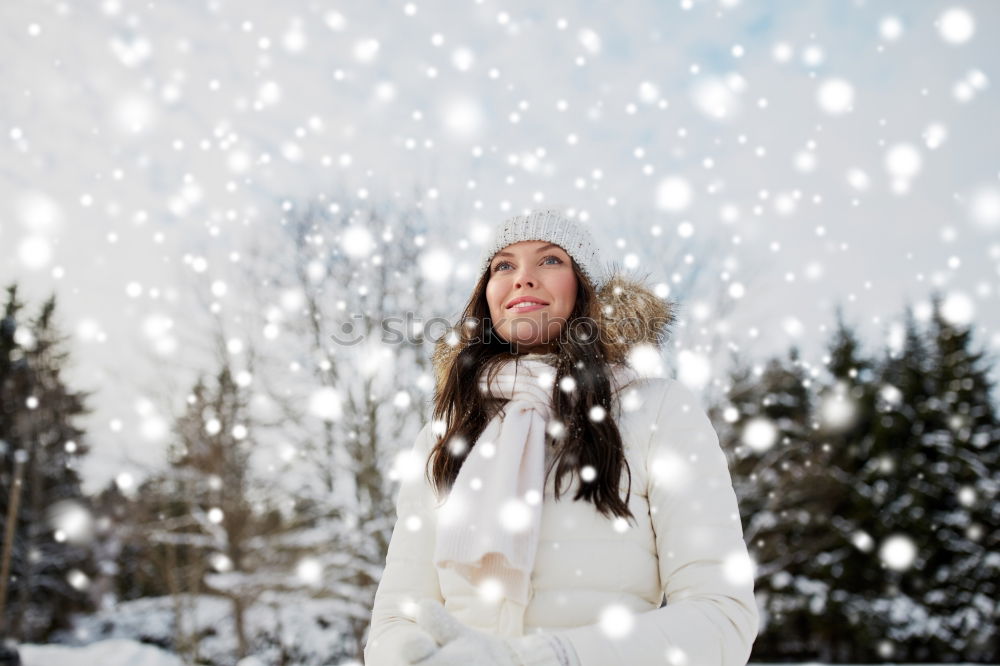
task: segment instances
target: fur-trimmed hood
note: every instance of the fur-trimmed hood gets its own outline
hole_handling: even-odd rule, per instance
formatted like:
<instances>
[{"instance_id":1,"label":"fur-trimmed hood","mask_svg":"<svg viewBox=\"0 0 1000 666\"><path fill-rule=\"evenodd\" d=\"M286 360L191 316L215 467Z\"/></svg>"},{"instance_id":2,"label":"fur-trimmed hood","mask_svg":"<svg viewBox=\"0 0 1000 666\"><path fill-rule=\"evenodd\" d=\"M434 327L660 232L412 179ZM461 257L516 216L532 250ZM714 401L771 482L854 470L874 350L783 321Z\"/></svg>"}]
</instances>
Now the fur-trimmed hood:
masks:
<instances>
[{"instance_id":1,"label":"fur-trimmed hood","mask_svg":"<svg viewBox=\"0 0 1000 666\"><path fill-rule=\"evenodd\" d=\"M608 363L623 363L634 346L644 343L661 349L666 342L676 318L677 303L657 297L642 281L615 272L597 293L601 314L597 322L600 334L608 343ZM431 358L438 395L461 349L460 345L453 345L446 341L450 335L444 335L437 342Z\"/></svg>"}]
</instances>

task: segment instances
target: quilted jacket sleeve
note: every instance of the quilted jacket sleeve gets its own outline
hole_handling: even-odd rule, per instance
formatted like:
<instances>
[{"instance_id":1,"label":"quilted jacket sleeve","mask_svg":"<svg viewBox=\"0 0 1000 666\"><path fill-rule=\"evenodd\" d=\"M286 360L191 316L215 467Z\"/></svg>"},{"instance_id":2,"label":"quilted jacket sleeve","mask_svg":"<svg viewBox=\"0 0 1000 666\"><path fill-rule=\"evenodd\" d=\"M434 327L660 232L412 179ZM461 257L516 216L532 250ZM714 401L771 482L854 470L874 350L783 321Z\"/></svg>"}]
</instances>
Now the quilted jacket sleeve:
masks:
<instances>
[{"instance_id":1,"label":"quilted jacket sleeve","mask_svg":"<svg viewBox=\"0 0 1000 666\"><path fill-rule=\"evenodd\" d=\"M725 456L715 431L693 392L678 381L671 381L665 391L647 457L648 497L666 606L633 616L630 630L593 625L556 632L573 644L582 666L628 665L745 666L758 631L759 617L753 591L753 573L742 531L737 502Z\"/></svg>"},{"instance_id":2,"label":"quilted jacket sleeve","mask_svg":"<svg viewBox=\"0 0 1000 666\"><path fill-rule=\"evenodd\" d=\"M402 466L401 482L396 501L396 521L389 543L384 570L374 597L371 623L364 651L365 666L400 666L399 646L406 637L423 631L405 611L408 604L415 603L424 597L442 601L437 572L433 564L434 536L433 508L436 504L432 489L425 477L425 467L433 442L431 426L428 422L417 436L407 464Z\"/></svg>"}]
</instances>

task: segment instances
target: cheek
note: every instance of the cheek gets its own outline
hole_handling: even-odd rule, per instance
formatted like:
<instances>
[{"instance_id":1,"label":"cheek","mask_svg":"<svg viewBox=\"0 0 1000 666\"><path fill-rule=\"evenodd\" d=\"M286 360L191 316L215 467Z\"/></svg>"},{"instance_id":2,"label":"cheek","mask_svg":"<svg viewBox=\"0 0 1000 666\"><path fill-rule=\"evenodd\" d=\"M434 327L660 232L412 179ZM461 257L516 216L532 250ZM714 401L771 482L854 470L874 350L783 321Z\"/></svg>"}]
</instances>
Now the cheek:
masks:
<instances>
[{"instance_id":1,"label":"cheek","mask_svg":"<svg viewBox=\"0 0 1000 666\"><path fill-rule=\"evenodd\" d=\"M554 289L567 312L571 311L575 303L575 299L577 288L575 275L569 272L569 275L560 278L554 286Z\"/></svg>"},{"instance_id":2,"label":"cheek","mask_svg":"<svg viewBox=\"0 0 1000 666\"><path fill-rule=\"evenodd\" d=\"M499 305L502 298L502 290L499 284L495 281L492 281L487 284L486 295L487 301L490 312L492 318L497 318L499 310Z\"/></svg>"}]
</instances>

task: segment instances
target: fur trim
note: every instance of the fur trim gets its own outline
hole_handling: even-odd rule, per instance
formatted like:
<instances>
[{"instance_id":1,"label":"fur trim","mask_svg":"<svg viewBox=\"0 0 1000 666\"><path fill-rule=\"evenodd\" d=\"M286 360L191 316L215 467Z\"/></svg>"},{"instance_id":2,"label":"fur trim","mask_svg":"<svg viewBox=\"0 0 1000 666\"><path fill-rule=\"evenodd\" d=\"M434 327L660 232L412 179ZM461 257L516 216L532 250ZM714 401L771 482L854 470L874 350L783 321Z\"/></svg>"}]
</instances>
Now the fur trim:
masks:
<instances>
[{"instance_id":1,"label":"fur trim","mask_svg":"<svg viewBox=\"0 0 1000 666\"><path fill-rule=\"evenodd\" d=\"M598 322L600 334L608 344L609 356L606 360L610 363L623 363L634 346L644 344L662 349L676 320L676 303L659 298L642 282L615 272L597 293L602 312ZM459 345L449 344L446 339L450 336L450 332L438 339L431 357L436 386L439 394L461 349Z\"/></svg>"}]
</instances>

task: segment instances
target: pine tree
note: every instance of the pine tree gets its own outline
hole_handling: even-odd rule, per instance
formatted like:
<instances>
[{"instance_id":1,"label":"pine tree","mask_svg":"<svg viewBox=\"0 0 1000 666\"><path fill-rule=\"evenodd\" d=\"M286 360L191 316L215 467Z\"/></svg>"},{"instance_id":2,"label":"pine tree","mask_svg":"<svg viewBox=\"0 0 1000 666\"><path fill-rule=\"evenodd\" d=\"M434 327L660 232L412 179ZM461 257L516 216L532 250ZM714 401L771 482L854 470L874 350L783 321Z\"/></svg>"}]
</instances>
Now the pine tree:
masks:
<instances>
[{"instance_id":1,"label":"pine tree","mask_svg":"<svg viewBox=\"0 0 1000 666\"><path fill-rule=\"evenodd\" d=\"M37 317L27 322L21 320L24 304L17 299L17 285L8 286L3 318L0 322L0 519L6 523L17 457L24 461L20 505L16 517L5 611L1 619L7 634L29 641L43 641L54 631L67 625L69 613L93 607L87 589L96 571L89 547L93 534L92 516L82 494L76 466L78 458L88 452L83 432L73 421L87 412L84 393L70 390L60 374L69 357L54 321L56 302L54 296L44 302Z\"/></svg>"},{"instance_id":2,"label":"pine tree","mask_svg":"<svg viewBox=\"0 0 1000 666\"><path fill-rule=\"evenodd\" d=\"M174 649L196 661L204 633L194 623L197 600L205 595L228 599L232 626L225 630L235 639L235 658L262 653L282 663L292 662L309 649L288 640L279 627L264 630L249 625L250 609L267 605L276 610L310 597L330 595L329 582L334 574L315 553L330 549L325 535L294 521L303 513L295 506L287 517L274 502L273 489L254 466L254 453L260 450L259 430L263 423L250 407L251 390L239 381L221 352L215 371L196 380L183 411L175 420L174 437L168 449L168 470L143 482L134 505L136 531L124 542L151 563L175 604ZM329 623L330 631L345 630L337 617L322 616L316 621ZM352 653L346 645L338 654L324 655L332 660ZM137 583L148 586L147 573L139 570Z\"/></svg>"},{"instance_id":3,"label":"pine tree","mask_svg":"<svg viewBox=\"0 0 1000 666\"><path fill-rule=\"evenodd\" d=\"M163 476L146 482L143 512L148 521L145 526L149 538L158 545L155 557L169 581L168 586L174 595L207 593L227 596L231 602L238 658L247 655L249 643L245 620L247 608L256 596L245 579L254 570L249 540L258 533L258 524L250 505L250 456L252 448L245 392L238 386L229 367L224 363L210 379L199 378L188 399L186 411L175 422L175 436L168 450L169 469ZM211 585L208 579L213 569L228 576L227 584L220 587ZM180 636L180 642L192 641L186 647L193 648L199 637Z\"/></svg>"},{"instance_id":4,"label":"pine tree","mask_svg":"<svg viewBox=\"0 0 1000 666\"><path fill-rule=\"evenodd\" d=\"M987 645L995 619L991 598L995 589L988 562L989 544L997 535L995 492L996 422L989 397L990 387L985 368L978 367L983 355L970 353L968 331L958 331L942 319L936 302L931 335L923 335L907 308L902 349L888 354L877 367L852 352L857 344L840 331L831 352L830 372L835 382L827 392L829 400L839 390L856 398L851 426L834 436L828 433L826 440L834 449L824 465L832 478L840 479L838 500L830 504L832 522L845 544L817 556L812 567L816 576L832 581L835 603L827 617L829 650L819 658L868 662L885 659L994 659L997 647ZM874 370L877 382L857 382ZM837 563L825 575L823 561ZM979 447L969 446L976 434Z\"/></svg>"},{"instance_id":5,"label":"pine tree","mask_svg":"<svg viewBox=\"0 0 1000 666\"><path fill-rule=\"evenodd\" d=\"M862 471L870 458L873 439L871 435L876 413L875 361L866 357L856 334L844 321L842 309L838 308L834 333L828 344L827 375L816 388L818 429L814 432L816 456L809 472L799 482L813 488L822 498L822 505L814 516L816 528L824 535L822 540L809 543L813 556L802 566L802 574L810 580L823 581L826 587L822 599L813 606L812 638L817 648L815 657L826 662L842 662L869 659L876 653L880 627L861 622L853 607L861 600L870 598L881 582L882 574L873 562L868 534L877 528L871 524L876 519L871 502L872 488L861 481Z\"/></svg>"},{"instance_id":6,"label":"pine tree","mask_svg":"<svg viewBox=\"0 0 1000 666\"><path fill-rule=\"evenodd\" d=\"M807 652L810 647L805 642L787 641L787 637L808 637L810 633L803 605L815 584L796 574L811 556L809 534L813 530L809 523L817 508L814 490L795 482L811 464L811 422L812 402L808 378L797 349L792 347L786 359L770 359L758 376L746 368L736 368L723 412L730 412L724 420L732 424L720 435L724 449L734 451L733 474L745 526L744 533L752 557L758 563L755 590L766 612L761 632L755 644L755 653L792 655Z\"/></svg>"},{"instance_id":7,"label":"pine tree","mask_svg":"<svg viewBox=\"0 0 1000 666\"><path fill-rule=\"evenodd\" d=\"M995 660L1000 652L993 630L997 623L996 574L998 567L1000 438L985 355L971 350L970 331L946 320L936 298L930 333L922 333L907 307L901 348L877 360L864 356L858 339L840 314L825 362L829 376L814 384L804 373L793 348L789 365L772 360L765 371L737 368L732 375L722 433L737 446L733 472L749 547L758 564L757 596L764 609L764 624L755 644L756 658L867 662L887 660Z\"/></svg>"},{"instance_id":8,"label":"pine tree","mask_svg":"<svg viewBox=\"0 0 1000 666\"><path fill-rule=\"evenodd\" d=\"M918 406L920 420L916 425L906 510L894 512L896 532L911 536L917 549L914 565L892 576L900 594L915 600L925 611L936 629L916 639L904 636L908 659L949 652L962 659L996 658L996 640L992 635L996 622L997 541L1000 534L996 497L1000 446L1000 430L991 397L992 386L988 377L989 361L983 352L972 350L972 329L950 322L942 311L941 296L934 294L930 326L931 364L926 380L930 390L928 399ZM900 627L893 626L894 634L902 634Z\"/></svg>"}]
</instances>

